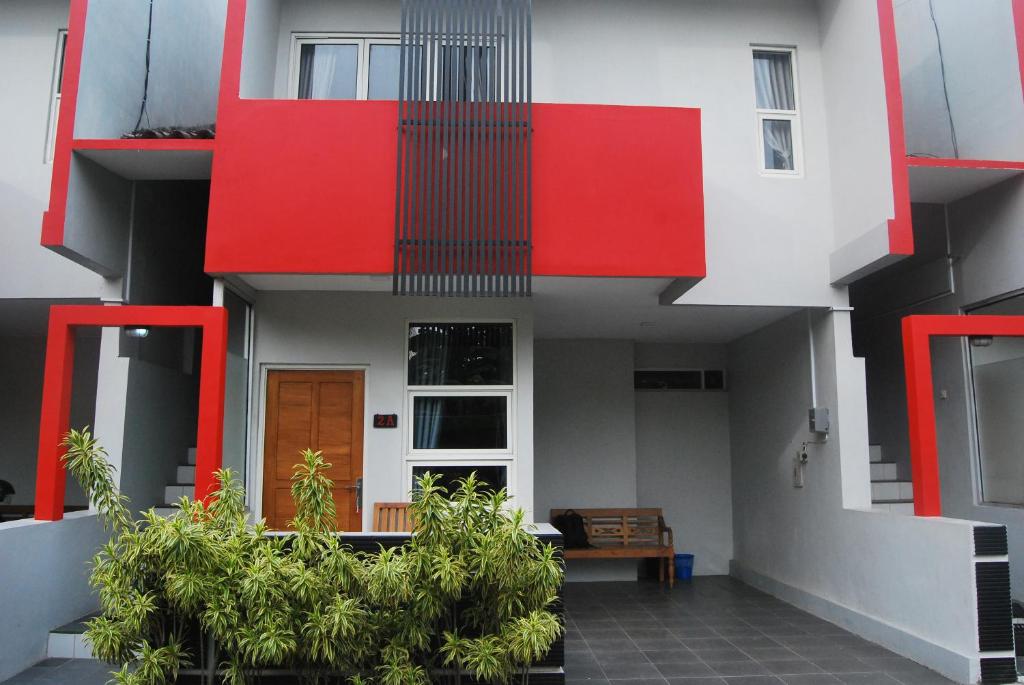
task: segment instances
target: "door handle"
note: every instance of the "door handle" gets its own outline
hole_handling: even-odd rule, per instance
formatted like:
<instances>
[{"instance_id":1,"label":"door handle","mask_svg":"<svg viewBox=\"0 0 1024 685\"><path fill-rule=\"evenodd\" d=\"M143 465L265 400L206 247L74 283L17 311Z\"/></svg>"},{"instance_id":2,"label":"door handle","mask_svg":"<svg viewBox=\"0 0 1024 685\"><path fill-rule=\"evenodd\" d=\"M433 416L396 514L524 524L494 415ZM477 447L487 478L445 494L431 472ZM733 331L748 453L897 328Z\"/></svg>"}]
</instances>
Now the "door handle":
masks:
<instances>
[{"instance_id":1,"label":"door handle","mask_svg":"<svg viewBox=\"0 0 1024 685\"><path fill-rule=\"evenodd\" d=\"M356 478L355 485L342 486L346 489L355 491L356 495L356 513L360 513L362 508L363 482L363 477Z\"/></svg>"}]
</instances>

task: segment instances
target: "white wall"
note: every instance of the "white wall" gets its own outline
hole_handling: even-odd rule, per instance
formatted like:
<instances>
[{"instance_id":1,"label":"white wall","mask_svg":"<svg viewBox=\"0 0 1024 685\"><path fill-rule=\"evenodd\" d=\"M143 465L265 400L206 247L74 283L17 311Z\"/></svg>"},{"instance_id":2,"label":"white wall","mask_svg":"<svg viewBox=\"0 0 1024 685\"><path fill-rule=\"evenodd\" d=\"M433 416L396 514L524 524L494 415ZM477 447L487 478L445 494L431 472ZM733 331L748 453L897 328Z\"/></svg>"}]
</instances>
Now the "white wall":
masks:
<instances>
[{"instance_id":1,"label":"white wall","mask_svg":"<svg viewBox=\"0 0 1024 685\"><path fill-rule=\"evenodd\" d=\"M738 576L965 683L977 675L977 642L974 600L972 529L968 522L937 518L917 518L869 511L867 434L863 364L851 352L847 312L815 316L814 337L816 350L819 404L831 408L832 428L827 445L810 446L805 488L795 489L790 481L793 457L802 440L808 440L807 409L810 401L806 317L801 313L747 336L729 346L735 569Z\"/></svg>"},{"instance_id":2,"label":"white wall","mask_svg":"<svg viewBox=\"0 0 1024 685\"><path fill-rule=\"evenodd\" d=\"M48 631L97 610L98 602L88 586L88 562L108 536L93 513L75 511L59 522L39 522L28 520L0 524L0 546L3 562L0 566L0 604L3 608L3 619L0 623L0 682L46 658Z\"/></svg>"},{"instance_id":3,"label":"white wall","mask_svg":"<svg viewBox=\"0 0 1024 685\"><path fill-rule=\"evenodd\" d=\"M637 506L637 471L633 385L633 342L623 340L538 340L535 344L535 498L537 519L547 521L552 508L633 507ZM568 565L568 580L636 580L637 560L590 560Z\"/></svg>"},{"instance_id":4,"label":"white wall","mask_svg":"<svg viewBox=\"0 0 1024 685\"><path fill-rule=\"evenodd\" d=\"M955 130L960 159L1024 160L1024 110L1011 0L965 3L959 0L907 0L895 5L905 116L908 154L954 158L952 135Z\"/></svg>"},{"instance_id":5,"label":"white wall","mask_svg":"<svg viewBox=\"0 0 1024 685\"><path fill-rule=\"evenodd\" d=\"M719 392L688 392L636 391L637 506L662 507L667 525L673 528L676 553L695 554L694 572L699 575L727 575L733 554L732 543L733 531L728 406L728 394Z\"/></svg>"},{"instance_id":6,"label":"white wall","mask_svg":"<svg viewBox=\"0 0 1024 685\"><path fill-rule=\"evenodd\" d=\"M254 381L249 459L249 498L252 509L259 512L262 489L262 433L267 367L350 366L365 368L364 483L364 529L369 530L373 502L406 500L406 475L403 469L403 436L409 422L405 400L405 377L407 366L407 321L431 319L465 320L514 319L517 333L516 383L517 387L515 440L517 455L511 476L519 487L514 503L525 510L529 519L534 515L534 494L528 485L534 482L533 424L528 418L533 415L533 321L529 302L518 300L418 298L397 298L388 293L260 293L255 303ZM398 413L399 430L371 428L374 413Z\"/></svg>"},{"instance_id":7,"label":"white wall","mask_svg":"<svg viewBox=\"0 0 1024 685\"><path fill-rule=\"evenodd\" d=\"M227 0L154 0L150 68L146 114L140 124L144 127L203 125L213 123L215 119ZM145 90L147 29L149 21L149 3L136 0L108 0L90 4L86 20L86 32L74 134L79 138L117 138L135 128Z\"/></svg>"},{"instance_id":8,"label":"white wall","mask_svg":"<svg viewBox=\"0 0 1024 685\"><path fill-rule=\"evenodd\" d=\"M876 3L845 0L820 0L818 4L826 114L828 118L828 146L832 196L834 241L837 249L846 248L838 258L831 277L836 280L851 272L867 267L888 254L888 221L894 214L889 133L880 48L881 43Z\"/></svg>"},{"instance_id":9,"label":"white wall","mask_svg":"<svg viewBox=\"0 0 1024 685\"><path fill-rule=\"evenodd\" d=\"M660 507L675 536L676 552L695 553L697 574L726 574L732 554L732 523L729 446L728 397L724 392L634 391L633 369L726 369L725 347L708 345L636 344L627 340L561 339L535 341L535 369L536 505L539 519L555 508L631 507ZM577 581L636 579L636 560L578 560L568 564L569 580Z\"/></svg>"},{"instance_id":10,"label":"white wall","mask_svg":"<svg viewBox=\"0 0 1024 685\"><path fill-rule=\"evenodd\" d=\"M243 47L243 57L239 88L241 98L271 98L276 96L274 86L280 13L280 0L247 0Z\"/></svg>"},{"instance_id":11,"label":"white wall","mask_svg":"<svg viewBox=\"0 0 1024 685\"><path fill-rule=\"evenodd\" d=\"M40 246L41 217L48 204L52 165L45 162L52 82L59 30L67 27L68 0L6 0L0 4L0 79L3 83L5 101L17 105L0 107L0 130L4 131L3 153L0 157L0 255L0 297L34 298L96 297L103 281L99 276Z\"/></svg>"}]
</instances>

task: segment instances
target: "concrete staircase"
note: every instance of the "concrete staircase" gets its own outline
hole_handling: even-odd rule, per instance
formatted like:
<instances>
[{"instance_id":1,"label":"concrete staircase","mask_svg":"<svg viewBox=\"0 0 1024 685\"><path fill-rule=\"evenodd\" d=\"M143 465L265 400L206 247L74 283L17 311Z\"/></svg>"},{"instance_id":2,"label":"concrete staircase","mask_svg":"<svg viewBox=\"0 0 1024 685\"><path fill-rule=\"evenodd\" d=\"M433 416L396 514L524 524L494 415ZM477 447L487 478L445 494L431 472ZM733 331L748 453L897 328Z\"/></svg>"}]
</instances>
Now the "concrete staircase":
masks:
<instances>
[{"instance_id":1,"label":"concrete staircase","mask_svg":"<svg viewBox=\"0 0 1024 685\"><path fill-rule=\"evenodd\" d=\"M157 513L164 516L169 516L177 510L172 507L178 502L180 497L185 496L192 498L194 494L195 481L196 447L191 447L187 449L186 463L178 466L176 472L175 482L166 485L164 489L164 496L163 500L164 506L155 508Z\"/></svg>"},{"instance_id":2,"label":"concrete staircase","mask_svg":"<svg viewBox=\"0 0 1024 685\"><path fill-rule=\"evenodd\" d=\"M913 485L910 481L898 480L898 467L895 462L885 461L881 445L876 445L869 446L872 508L897 514L913 515Z\"/></svg>"},{"instance_id":3,"label":"concrete staircase","mask_svg":"<svg viewBox=\"0 0 1024 685\"><path fill-rule=\"evenodd\" d=\"M49 633L47 648L47 658L74 659L94 659L91 648L84 640L85 622L96 615L90 615L55 629Z\"/></svg>"}]
</instances>

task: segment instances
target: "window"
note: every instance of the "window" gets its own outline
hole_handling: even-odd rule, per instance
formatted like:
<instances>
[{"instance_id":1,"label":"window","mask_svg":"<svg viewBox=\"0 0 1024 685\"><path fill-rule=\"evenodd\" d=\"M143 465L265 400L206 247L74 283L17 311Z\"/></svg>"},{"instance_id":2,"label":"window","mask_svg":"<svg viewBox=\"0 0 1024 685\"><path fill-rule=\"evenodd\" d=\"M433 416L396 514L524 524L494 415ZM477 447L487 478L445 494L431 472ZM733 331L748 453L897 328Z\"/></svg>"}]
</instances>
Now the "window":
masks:
<instances>
[{"instance_id":1,"label":"window","mask_svg":"<svg viewBox=\"0 0 1024 685\"><path fill-rule=\"evenodd\" d=\"M407 460L407 476L410 488L422 472L443 473L446 481L453 481L475 471L482 480L495 487L509 487L510 470L515 450L514 325L510 322L411 322L407 330Z\"/></svg>"},{"instance_id":2,"label":"window","mask_svg":"<svg viewBox=\"0 0 1024 685\"><path fill-rule=\"evenodd\" d=\"M968 339L968 345L973 396L975 430L982 501L993 504L1024 506L1024 423L1020 420L1024 412L1024 338L1012 337L973 337ZM1024 296L1017 296L973 310L969 314L1024 315Z\"/></svg>"},{"instance_id":3,"label":"window","mask_svg":"<svg viewBox=\"0 0 1024 685\"><path fill-rule=\"evenodd\" d=\"M296 35L294 39L292 74L290 96L300 99L362 99L385 100L398 98L399 67L400 46L397 38L381 37L349 37L337 35Z\"/></svg>"},{"instance_id":4,"label":"window","mask_svg":"<svg viewBox=\"0 0 1024 685\"><path fill-rule=\"evenodd\" d=\"M54 155L55 143L60 106L67 36L67 30L59 30L57 38L51 89L50 107L48 121L48 125L44 155L44 163L51 163Z\"/></svg>"},{"instance_id":5,"label":"window","mask_svg":"<svg viewBox=\"0 0 1024 685\"><path fill-rule=\"evenodd\" d=\"M493 492L505 487L510 490L509 475L509 467L507 463L476 464L461 464L441 463L439 464L415 464L411 466L411 477L410 490L416 488L416 479L428 473L439 476L438 485L444 487L450 495L458 488L458 481L465 479L475 472L477 480L481 482L481 491L486 492Z\"/></svg>"},{"instance_id":6,"label":"window","mask_svg":"<svg viewBox=\"0 0 1024 685\"><path fill-rule=\"evenodd\" d=\"M767 174L790 175L799 175L801 160L799 119L798 110L798 92L795 76L795 50L779 48L753 48L753 61L756 115L760 164L762 172Z\"/></svg>"}]
</instances>

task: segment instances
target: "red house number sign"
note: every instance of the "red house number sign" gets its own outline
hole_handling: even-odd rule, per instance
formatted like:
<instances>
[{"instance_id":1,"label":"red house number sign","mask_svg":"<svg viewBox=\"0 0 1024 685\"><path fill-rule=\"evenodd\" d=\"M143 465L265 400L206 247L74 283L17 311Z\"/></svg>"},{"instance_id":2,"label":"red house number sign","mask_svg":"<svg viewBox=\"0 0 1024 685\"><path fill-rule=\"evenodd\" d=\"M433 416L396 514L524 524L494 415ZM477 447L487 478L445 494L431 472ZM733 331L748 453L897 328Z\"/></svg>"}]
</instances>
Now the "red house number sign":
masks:
<instances>
[{"instance_id":1,"label":"red house number sign","mask_svg":"<svg viewBox=\"0 0 1024 685\"><path fill-rule=\"evenodd\" d=\"M397 428L397 414L375 414L373 418L373 428Z\"/></svg>"}]
</instances>

